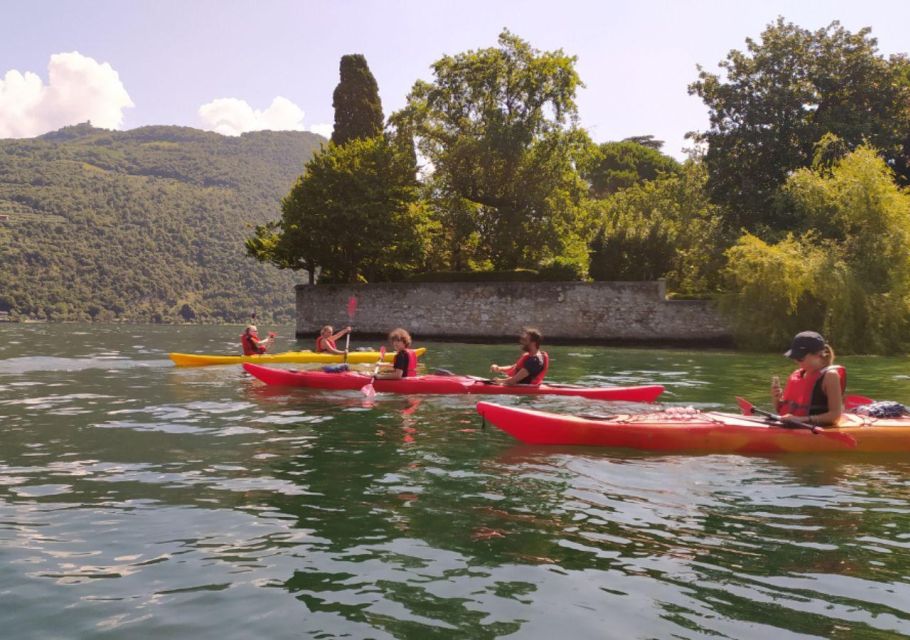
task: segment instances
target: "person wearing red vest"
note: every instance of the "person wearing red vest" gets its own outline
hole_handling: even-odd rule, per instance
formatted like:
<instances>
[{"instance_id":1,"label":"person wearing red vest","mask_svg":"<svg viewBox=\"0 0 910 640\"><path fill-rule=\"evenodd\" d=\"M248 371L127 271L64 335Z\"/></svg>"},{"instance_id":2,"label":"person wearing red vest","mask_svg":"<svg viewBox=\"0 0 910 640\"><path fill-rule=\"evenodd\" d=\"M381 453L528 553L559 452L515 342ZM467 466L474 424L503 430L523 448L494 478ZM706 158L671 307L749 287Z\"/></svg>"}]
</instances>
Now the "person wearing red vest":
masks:
<instances>
[{"instance_id":1,"label":"person wearing red vest","mask_svg":"<svg viewBox=\"0 0 910 640\"><path fill-rule=\"evenodd\" d=\"M792 418L800 419L813 425L826 426L835 425L843 412L843 396L846 386L846 370L841 366L833 364L834 352L821 335L811 331L804 331L794 337L790 348L784 355L799 363L799 368L790 375L783 391L777 378L772 379L772 399L783 419Z\"/></svg>"},{"instance_id":2,"label":"person wearing red vest","mask_svg":"<svg viewBox=\"0 0 910 640\"><path fill-rule=\"evenodd\" d=\"M547 353L540 350L542 335L536 328L524 328L519 340L524 353L512 367L506 367L494 364L490 368L491 372L504 374L509 377L494 379L494 383L508 385L528 384L537 385L543 381L549 366L549 358Z\"/></svg>"},{"instance_id":3,"label":"person wearing red vest","mask_svg":"<svg viewBox=\"0 0 910 640\"><path fill-rule=\"evenodd\" d=\"M257 327L251 324L247 326L243 334L241 334L241 343L244 355L260 355L266 352L268 348L274 341L276 334L272 333L264 340L260 340L258 336Z\"/></svg>"},{"instance_id":4,"label":"person wearing red vest","mask_svg":"<svg viewBox=\"0 0 910 640\"><path fill-rule=\"evenodd\" d=\"M400 379L406 377L413 377L417 375L417 356L415 351L410 348L412 339L409 333L400 327L389 333L388 341L396 352L394 359L392 363L383 363L380 365L391 369L378 374L376 377L384 379Z\"/></svg>"},{"instance_id":5,"label":"person wearing red vest","mask_svg":"<svg viewBox=\"0 0 910 640\"><path fill-rule=\"evenodd\" d=\"M348 334L353 330L349 326L333 335L333 326L327 325L321 329L320 334L316 339L315 351L318 353L329 353L339 355L348 353L344 350L337 349L336 341Z\"/></svg>"}]
</instances>

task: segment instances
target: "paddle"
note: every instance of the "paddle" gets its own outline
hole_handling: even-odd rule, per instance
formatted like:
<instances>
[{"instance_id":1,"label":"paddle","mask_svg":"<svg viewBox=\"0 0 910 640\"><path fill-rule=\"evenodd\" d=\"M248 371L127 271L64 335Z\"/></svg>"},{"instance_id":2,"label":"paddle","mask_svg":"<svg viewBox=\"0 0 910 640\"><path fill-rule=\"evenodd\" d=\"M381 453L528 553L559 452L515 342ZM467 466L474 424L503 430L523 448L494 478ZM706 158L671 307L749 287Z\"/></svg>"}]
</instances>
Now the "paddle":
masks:
<instances>
[{"instance_id":1,"label":"paddle","mask_svg":"<svg viewBox=\"0 0 910 640\"><path fill-rule=\"evenodd\" d=\"M353 324L354 315L355 315L357 307L357 300L356 296L350 296L347 306L347 313L349 321L349 324ZM347 362L350 340L350 331L346 334L345 341L345 347L344 362Z\"/></svg>"},{"instance_id":2,"label":"paddle","mask_svg":"<svg viewBox=\"0 0 910 640\"><path fill-rule=\"evenodd\" d=\"M360 389L367 397L371 399L375 397L375 391L373 384L379 371L380 365L383 361L386 351L385 346L382 346L379 351L380 355L369 382Z\"/></svg>"},{"instance_id":3,"label":"paddle","mask_svg":"<svg viewBox=\"0 0 910 640\"><path fill-rule=\"evenodd\" d=\"M744 415L759 414L779 423L792 425L812 431L812 433L817 434L821 432L821 428L792 418L783 419L780 415L759 409L753 405L748 401L741 397L737 396L736 399L738 404Z\"/></svg>"}]
</instances>

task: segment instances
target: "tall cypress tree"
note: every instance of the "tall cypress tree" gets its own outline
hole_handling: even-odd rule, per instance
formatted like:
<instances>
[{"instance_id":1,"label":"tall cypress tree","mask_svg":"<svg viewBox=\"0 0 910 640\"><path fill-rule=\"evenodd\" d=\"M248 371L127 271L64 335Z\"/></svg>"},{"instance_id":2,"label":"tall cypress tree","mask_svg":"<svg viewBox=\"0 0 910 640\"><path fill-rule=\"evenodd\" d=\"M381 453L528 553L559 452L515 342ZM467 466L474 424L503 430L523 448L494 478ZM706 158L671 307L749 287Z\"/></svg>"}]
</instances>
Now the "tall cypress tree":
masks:
<instances>
[{"instance_id":1,"label":"tall cypress tree","mask_svg":"<svg viewBox=\"0 0 910 640\"><path fill-rule=\"evenodd\" d=\"M361 53L342 56L340 63L340 81L333 94L333 105L335 112L335 119L332 140L336 145L342 145L354 139L374 137L382 132L384 119L377 83L367 64L365 57Z\"/></svg>"}]
</instances>

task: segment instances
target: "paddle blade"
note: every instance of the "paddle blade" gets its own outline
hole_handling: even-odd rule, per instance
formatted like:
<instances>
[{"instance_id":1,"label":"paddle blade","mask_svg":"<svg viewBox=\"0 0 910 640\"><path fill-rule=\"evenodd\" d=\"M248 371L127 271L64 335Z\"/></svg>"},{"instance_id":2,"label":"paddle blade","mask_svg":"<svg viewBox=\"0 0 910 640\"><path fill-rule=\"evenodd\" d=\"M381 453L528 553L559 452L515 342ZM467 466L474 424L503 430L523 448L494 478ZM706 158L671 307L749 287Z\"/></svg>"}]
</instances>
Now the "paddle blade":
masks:
<instances>
[{"instance_id":1,"label":"paddle blade","mask_svg":"<svg viewBox=\"0 0 910 640\"><path fill-rule=\"evenodd\" d=\"M352 321L356 312L357 308L357 300L356 296L350 296L347 306L347 312L348 318Z\"/></svg>"},{"instance_id":2,"label":"paddle blade","mask_svg":"<svg viewBox=\"0 0 910 640\"><path fill-rule=\"evenodd\" d=\"M362 387L361 391L367 399L371 400L375 398L376 392L372 383L368 383L368 384Z\"/></svg>"},{"instance_id":3,"label":"paddle blade","mask_svg":"<svg viewBox=\"0 0 910 640\"><path fill-rule=\"evenodd\" d=\"M755 407L748 401L741 397L737 396L736 399L741 411L743 415L753 415L755 412Z\"/></svg>"}]
</instances>

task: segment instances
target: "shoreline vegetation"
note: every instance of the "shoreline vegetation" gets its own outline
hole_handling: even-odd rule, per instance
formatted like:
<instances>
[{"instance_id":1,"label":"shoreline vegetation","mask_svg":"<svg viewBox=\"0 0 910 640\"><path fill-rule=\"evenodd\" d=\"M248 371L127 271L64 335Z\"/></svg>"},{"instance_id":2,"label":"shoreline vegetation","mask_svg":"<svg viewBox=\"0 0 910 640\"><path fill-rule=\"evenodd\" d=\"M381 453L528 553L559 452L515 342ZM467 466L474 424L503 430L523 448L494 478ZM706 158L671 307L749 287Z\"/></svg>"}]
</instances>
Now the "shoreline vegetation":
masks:
<instances>
[{"instance_id":1,"label":"shoreline vegetation","mask_svg":"<svg viewBox=\"0 0 910 640\"><path fill-rule=\"evenodd\" d=\"M232 138L181 127L149 127L118 133L80 124L30 140L0 140L0 260L9 273L0 290L0 312L38 320L240 323L255 310L263 323L293 319L293 284L478 281L506 276L517 281L666 281L670 298L715 300L730 323L740 347L772 350L806 327L820 330L841 353L906 353L910 342L910 62L906 54L883 56L869 27L852 33L836 21L813 32L780 18L717 63L717 72L699 66L687 91L708 106L708 129L690 133L689 158L681 163L662 152L663 142L644 133L620 141L595 142L581 123L574 96L583 83L571 53L539 50L505 29L494 46L444 56L431 65L429 79L416 80L401 110L386 116L367 59L358 53L341 57L332 140L300 132L260 132Z\"/></svg>"}]
</instances>

